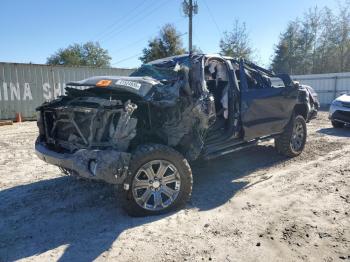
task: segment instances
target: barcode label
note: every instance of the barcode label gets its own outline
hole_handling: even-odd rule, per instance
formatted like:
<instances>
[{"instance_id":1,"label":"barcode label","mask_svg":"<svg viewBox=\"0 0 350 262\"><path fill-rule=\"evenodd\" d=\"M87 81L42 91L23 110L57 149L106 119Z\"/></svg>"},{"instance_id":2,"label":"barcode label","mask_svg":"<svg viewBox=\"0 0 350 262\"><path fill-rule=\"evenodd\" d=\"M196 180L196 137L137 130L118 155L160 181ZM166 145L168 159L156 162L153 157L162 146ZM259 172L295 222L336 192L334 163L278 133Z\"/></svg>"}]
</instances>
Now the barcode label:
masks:
<instances>
[{"instance_id":1,"label":"barcode label","mask_svg":"<svg viewBox=\"0 0 350 262\"><path fill-rule=\"evenodd\" d=\"M130 87L134 89L139 90L141 86L141 84L136 82L124 80L117 80L116 83L116 85L120 85Z\"/></svg>"}]
</instances>

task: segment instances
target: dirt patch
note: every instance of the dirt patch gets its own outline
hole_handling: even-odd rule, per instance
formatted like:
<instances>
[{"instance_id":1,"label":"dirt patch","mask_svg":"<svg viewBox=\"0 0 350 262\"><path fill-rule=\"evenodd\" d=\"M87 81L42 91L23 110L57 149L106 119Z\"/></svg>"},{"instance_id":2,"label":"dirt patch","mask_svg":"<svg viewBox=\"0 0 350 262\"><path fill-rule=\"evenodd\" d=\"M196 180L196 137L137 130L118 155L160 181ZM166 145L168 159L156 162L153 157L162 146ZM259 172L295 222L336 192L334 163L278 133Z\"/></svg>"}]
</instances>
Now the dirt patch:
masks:
<instances>
[{"instance_id":1,"label":"dirt patch","mask_svg":"<svg viewBox=\"0 0 350 262\"><path fill-rule=\"evenodd\" d=\"M327 113L321 112L319 118L308 125L308 142L302 155L291 160L277 154L272 143L267 143L208 162L195 163L192 167L194 175L194 189L192 198L186 209L163 216L143 218L130 218L123 212L111 186L62 176L57 168L45 164L34 155L33 145L37 134L36 123L30 122L0 127L0 261L11 261L20 259L36 261L62 260L67 261L113 260L118 261L203 261L335 261L350 260L350 170L349 166L350 146L350 129L333 129L327 118Z\"/></svg>"}]
</instances>

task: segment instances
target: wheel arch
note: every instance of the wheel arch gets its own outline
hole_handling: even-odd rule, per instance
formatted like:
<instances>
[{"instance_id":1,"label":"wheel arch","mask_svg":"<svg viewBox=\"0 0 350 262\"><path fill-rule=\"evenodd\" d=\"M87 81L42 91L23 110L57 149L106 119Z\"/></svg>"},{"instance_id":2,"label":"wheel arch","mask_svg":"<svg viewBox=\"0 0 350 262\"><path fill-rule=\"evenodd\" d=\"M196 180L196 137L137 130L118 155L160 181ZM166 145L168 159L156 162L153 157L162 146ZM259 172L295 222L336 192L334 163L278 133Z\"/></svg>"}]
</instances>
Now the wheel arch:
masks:
<instances>
[{"instance_id":1,"label":"wheel arch","mask_svg":"<svg viewBox=\"0 0 350 262\"><path fill-rule=\"evenodd\" d=\"M302 103L304 104L296 104L293 111L294 115L296 116L300 115L303 116L304 119L307 120L309 110L306 104Z\"/></svg>"}]
</instances>

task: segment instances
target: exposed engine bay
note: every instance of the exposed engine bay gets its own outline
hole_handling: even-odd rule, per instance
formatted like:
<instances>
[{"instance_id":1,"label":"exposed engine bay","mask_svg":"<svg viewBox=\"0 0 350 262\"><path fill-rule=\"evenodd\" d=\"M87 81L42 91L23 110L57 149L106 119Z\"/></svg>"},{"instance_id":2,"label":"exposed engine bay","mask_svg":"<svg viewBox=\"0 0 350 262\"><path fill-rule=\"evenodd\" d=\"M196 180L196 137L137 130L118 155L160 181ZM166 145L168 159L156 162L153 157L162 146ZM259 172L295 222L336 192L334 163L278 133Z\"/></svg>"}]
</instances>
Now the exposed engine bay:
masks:
<instances>
[{"instance_id":1,"label":"exposed engine bay","mask_svg":"<svg viewBox=\"0 0 350 262\"><path fill-rule=\"evenodd\" d=\"M138 105L131 103L129 99L124 104L117 100L108 100L96 97L78 97L68 101L64 101L64 99L53 104L47 109L43 111L42 119L46 124L41 128L45 128L45 132L46 141L50 144L58 146L62 149L72 152L82 148L87 148L91 149L96 148L102 149L107 148L111 148L122 151L127 150L129 143L136 135L136 129L137 119L130 117Z\"/></svg>"}]
</instances>

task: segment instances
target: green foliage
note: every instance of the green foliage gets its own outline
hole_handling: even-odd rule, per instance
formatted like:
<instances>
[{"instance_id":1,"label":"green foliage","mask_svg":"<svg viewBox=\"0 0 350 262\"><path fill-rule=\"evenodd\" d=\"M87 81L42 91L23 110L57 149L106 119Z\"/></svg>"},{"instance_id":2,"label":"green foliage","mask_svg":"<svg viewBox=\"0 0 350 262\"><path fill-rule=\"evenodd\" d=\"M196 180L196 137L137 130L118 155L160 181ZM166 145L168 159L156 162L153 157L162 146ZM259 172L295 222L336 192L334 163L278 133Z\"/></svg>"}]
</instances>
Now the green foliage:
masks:
<instances>
[{"instance_id":1,"label":"green foliage","mask_svg":"<svg viewBox=\"0 0 350 262\"><path fill-rule=\"evenodd\" d=\"M108 54L108 51L100 47L99 43L88 42L84 44L75 44L71 45L64 49L60 49L53 55L47 58L47 64L52 65L61 65L80 66L103 67L109 67L110 65L111 58Z\"/></svg>"},{"instance_id":2,"label":"green foliage","mask_svg":"<svg viewBox=\"0 0 350 262\"><path fill-rule=\"evenodd\" d=\"M167 24L159 31L159 36L149 41L148 47L143 49L143 55L139 59L144 63L146 63L158 59L176 55L184 54L185 52L180 34L173 25Z\"/></svg>"},{"instance_id":3,"label":"green foliage","mask_svg":"<svg viewBox=\"0 0 350 262\"><path fill-rule=\"evenodd\" d=\"M275 52L275 56L272 65L273 69L278 68L277 72L285 72L289 71L289 73L294 73L294 70L300 66L299 64L302 57L301 44L299 40L300 26L299 22L295 21L289 23L285 32L281 35L281 39L277 46Z\"/></svg>"},{"instance_id":4,"label":"green foliage","mask_svg":"<svg viewBox=\"0 0 350 262\"><path fill-rule=\"evenodd\" d=\"M240 24L239 20L235 20L232 31L228 31L224 32L224 35L220 42L221 55L230 56L236 58L242 58L252 60L253 51L251 47L250 48L250 43L248 34L245 23Z\"/></svg>"},{"instance_id":5,"label":"green foliage","mask_svg":"<svg viewBox=\"0 0 350 262\"><path fill-rule=\"evenodd\" d=\"M330 9L326 7L320 11L317 7L310 9L306 12L301 20L296 20L289 23L284 33L281 34L279 42L276 46L272 62L271 67L275 72L282 72L292 74L303 74L326 73L350 71L350 2L345 2L347 3L339 6L339 12L336 14Z\"/></svg>"}]
</instances>

